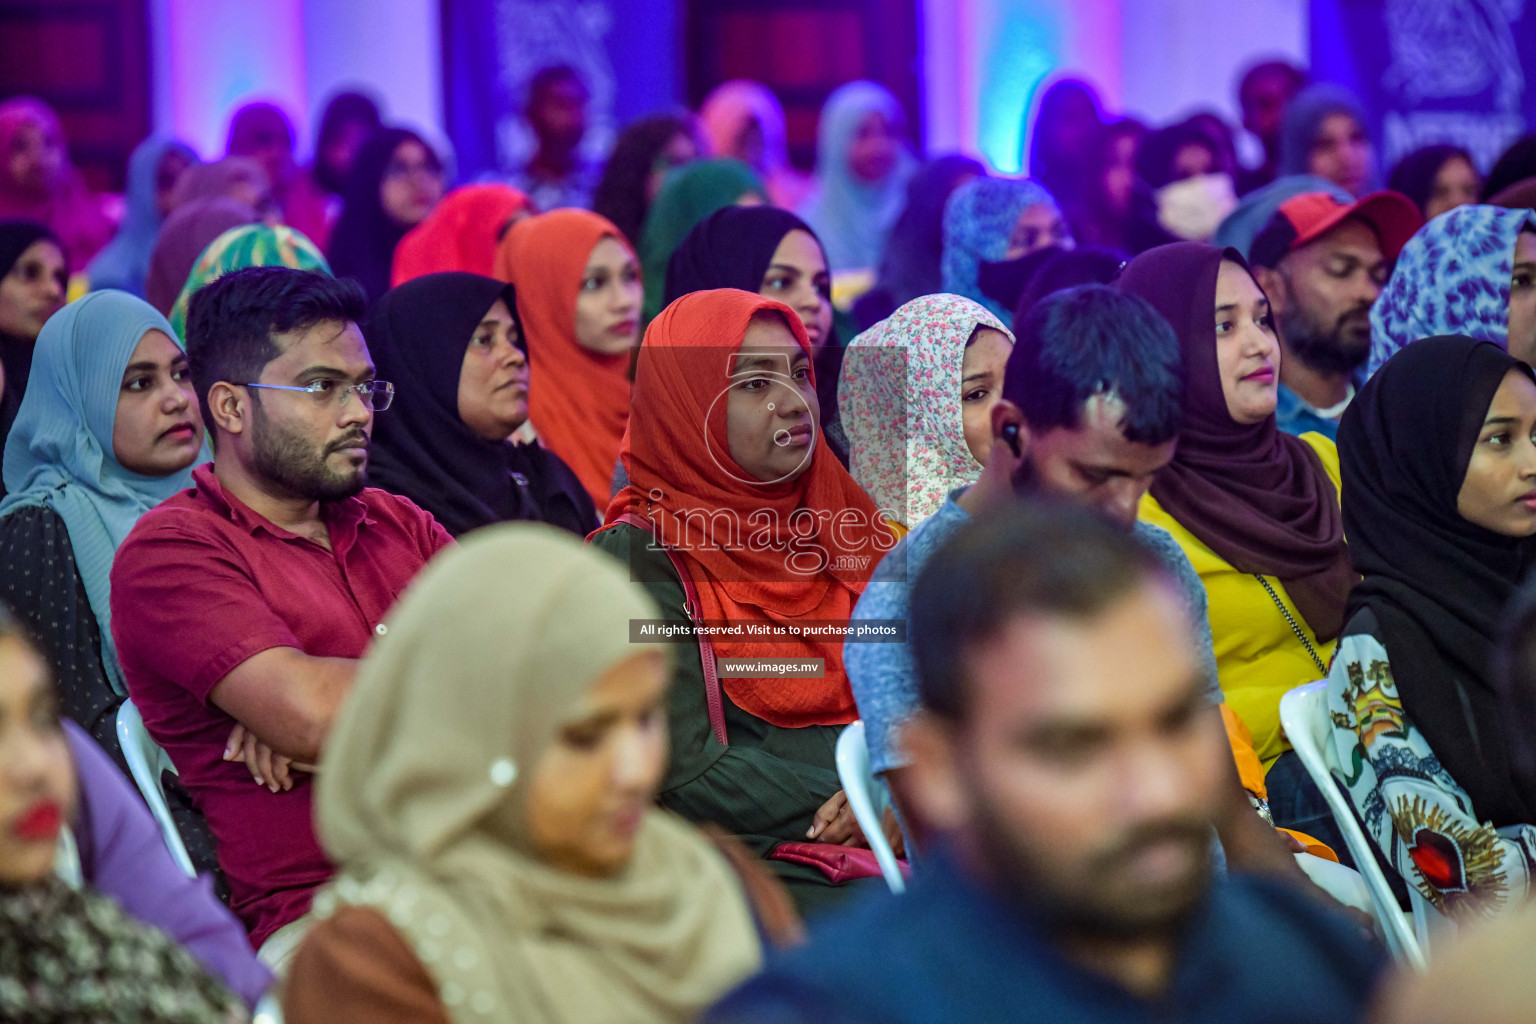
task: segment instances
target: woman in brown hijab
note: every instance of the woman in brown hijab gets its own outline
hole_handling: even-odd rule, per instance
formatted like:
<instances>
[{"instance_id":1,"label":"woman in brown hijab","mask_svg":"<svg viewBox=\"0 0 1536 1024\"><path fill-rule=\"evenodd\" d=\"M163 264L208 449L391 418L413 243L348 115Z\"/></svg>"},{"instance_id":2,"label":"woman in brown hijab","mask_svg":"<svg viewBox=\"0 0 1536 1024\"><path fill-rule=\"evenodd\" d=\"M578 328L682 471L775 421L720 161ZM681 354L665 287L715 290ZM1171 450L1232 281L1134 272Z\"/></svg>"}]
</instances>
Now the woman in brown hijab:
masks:
<instances>
[{"instance_id":1,"label":"woman in brown hijab","mask_svg":"<svg viewBox=\"0 0 1536 1024\"><path fill-rule=\"evenodd\" d=\"M1343 535L1337 448L1319 433L1295 437L1277 430L1275 413L1281 353L1268 300L1235 250L1185 242L1155 247L1131 261L1118 282L1121 290L1147 299L1170 321L1180 339L1186 377L1185 417L1174 459L1158 476L1142 505L1141 518L1171 532L1206 585L1219 678L1227 702L1249 730L1266 771L1269 805L1276 824L1313 835L1343 854L1332 819L1283 734L1278 721L1279 697L1294 687L1326 677L1335 641L1343 626L1345 600L1355 579Z\"/></svg>"},{"instance_id":2,"label":"woman in brown hijab","mask_svg":"<svg viewBox=\"0 0 1536 1024\"><path fill-rule=\"evenodd\" d=\"M757 966L761 956L748 907L726 863L697 831L652 804L666 761L665 693L671 666L666 647L630 643L630 621L660 614L618 563L550 526L518 524L487 528L433 562L407 593L362 667L332 732L319 777L316 811L321 840L338 866L338 879L316 901L317 924L296 957L284 999L289 1024L413 1021L602 1024L689 1021Z\"/></svg>"}]
</instances>

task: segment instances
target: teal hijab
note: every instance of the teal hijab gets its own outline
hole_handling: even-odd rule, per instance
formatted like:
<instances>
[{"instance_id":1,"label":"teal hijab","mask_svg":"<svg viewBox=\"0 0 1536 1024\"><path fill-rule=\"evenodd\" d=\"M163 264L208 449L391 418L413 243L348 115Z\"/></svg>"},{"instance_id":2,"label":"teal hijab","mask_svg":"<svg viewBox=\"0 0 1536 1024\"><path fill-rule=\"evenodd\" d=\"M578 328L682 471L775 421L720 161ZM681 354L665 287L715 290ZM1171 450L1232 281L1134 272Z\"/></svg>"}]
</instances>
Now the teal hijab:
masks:
<instances>
[{"instance_id":1,"label":"teal hijab","mask_svg":"<svg viewBox=\"0 0 1536 1024\"><path fill-rule=\"evenodd\" d=\"M0 505L0 518L21 507L49 507L63 519L89 602L100 628L103 666L116 693L127 694L110 637L110 571L116 551L138 519L148 510L191 484L191 467L165 477L146 477L123 468L113 453L112 437L123 374L138 343L149 330L159 330L180 344L167 319L147 303L119 290L93 292L65 306L47 321L37 339L27 389L5 447L2 470L8 495ZM212 458L205 449L194 465Z\"/></svg>"},{"instance_id":2,"label":"teal hijab","mask_svg":"<svg viewBox=\"0 0 1536 1024\"><path fill-rule=\"evenodd\" d=\"M766 203L767 191L758 175L746 164L730 157L694 161L668 172L646 217L639 246L644 290L644 323L653 319L662 311L668 267L671 257L696 225L718 210L739 204L744 197L753 196L761 203Z\"/></svg>"}]
</instances>

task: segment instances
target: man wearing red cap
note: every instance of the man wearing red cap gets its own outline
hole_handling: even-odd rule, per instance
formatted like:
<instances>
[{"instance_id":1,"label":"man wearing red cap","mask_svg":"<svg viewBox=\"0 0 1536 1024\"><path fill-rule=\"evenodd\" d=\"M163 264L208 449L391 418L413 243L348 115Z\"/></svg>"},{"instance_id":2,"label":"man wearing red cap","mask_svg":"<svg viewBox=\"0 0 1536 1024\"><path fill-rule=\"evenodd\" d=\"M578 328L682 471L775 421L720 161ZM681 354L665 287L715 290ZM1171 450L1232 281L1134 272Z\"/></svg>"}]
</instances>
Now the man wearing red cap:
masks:
<instances>
[{"instance_id":1,"label":"man wearing red cap","mask_svg":"<svg viewBox=\"0 0 1536 1024\"><path fill-rule=\"evenodd\" d=\"M1402 247L1424 221L1413 201L1397 192L1381 191L1349 204L1323 192L1303 193L1284 202L1254 240L1249 259L1256 279L1269 297L1283 351L1277 413L1279 428L1294 434L1316 431L1335 438L1340 417L1354 395L1354 374L1369 358L1371 328L1369 314Z\"/></svg>"}]
</instances>

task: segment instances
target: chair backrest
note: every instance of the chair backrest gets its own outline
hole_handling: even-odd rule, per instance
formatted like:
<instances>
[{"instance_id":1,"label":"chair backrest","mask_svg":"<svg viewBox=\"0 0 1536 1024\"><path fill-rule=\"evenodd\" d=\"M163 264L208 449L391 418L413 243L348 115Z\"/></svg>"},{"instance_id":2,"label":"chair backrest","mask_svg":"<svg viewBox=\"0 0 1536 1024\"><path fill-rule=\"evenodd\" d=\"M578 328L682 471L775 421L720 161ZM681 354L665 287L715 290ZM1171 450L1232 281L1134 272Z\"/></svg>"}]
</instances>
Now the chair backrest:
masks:
<instances>
[{"instance_id":1,"label":"chair backrest","mask_svg":"<svg viewBox=\"0 0 1536 1024\"><path fill-rule=\"evenodd\" d=\"M1294 857L1298 865L1313 883L1342 905L1355 909L1374 918L1375 908L1368 886L1359 872L1334 861L1308 853L1296 853Z\"/></svg>"},{"instance_id":2,"label":"chair backrest","mask_svg":"<svg viewBox=\"0 0 1536 1024\"><path fill-rule=\"evenodd\" d=\"M860 719L846 727L838 739L835 756L839 778L849 803L891 891L899 894L905 891L904 878L894 853L886 839L882 826L882 818L890 800L883 784L874 777L871 767L863 723Z\"/></svg>"},{"instance_id":3,"label":"chair backrest","mask_svg":"<svg viewBox=\"0 0 1536 1024\"><path fill-rule=\"evenodd\" d=\"M1365 882L1388 946L1395 959L1421 972L1425 967L1425 955L1407 916L1403 913L1376 859L1373 846L1361 828L1333 777L1330 738L1332 727L1327 705L1327 684L1325 680L1298 687L1283 695L1280 704L1280 720L1286 736L1327 803L1358 870Z\"/></svg>"},{"instance_id":4,"label":"chair backrest","mask_svg":"<svg viewBox=\"0 0 1536 1024\"><path fill-rule=\"evenodd\" d=\"M67 825L61 829L56 845L54 864L54 876L74 890L84 888L83 866L80 859L78 844L71 828Z\"/></svg>"},{"instance_id":5,"label":"chair backrest","mask_svg":"<svg viewBox=\"0 0 1536 1024\"><path fill-rule=\"evenodd\" d=\"M169 810L162 783L162 773L178 773L166 753L149 735L138 710L131 700L124 700L119 709L116 721L119 744L136 785L160 827L165 844L178 867L190 877L196 878L196 871Z\"/></svg>"},{"instance_id":6,"label":"chair backrest","mask_svg":"<svg viewBox=\"0 0 1536 1024\"><path fill-rule=\"evenodd\" d=\"M284 1020L280 1000L275 991L270 991L263 996L254 1009L250 1024L283 1024Z\"/></svg>"}]
</instances>

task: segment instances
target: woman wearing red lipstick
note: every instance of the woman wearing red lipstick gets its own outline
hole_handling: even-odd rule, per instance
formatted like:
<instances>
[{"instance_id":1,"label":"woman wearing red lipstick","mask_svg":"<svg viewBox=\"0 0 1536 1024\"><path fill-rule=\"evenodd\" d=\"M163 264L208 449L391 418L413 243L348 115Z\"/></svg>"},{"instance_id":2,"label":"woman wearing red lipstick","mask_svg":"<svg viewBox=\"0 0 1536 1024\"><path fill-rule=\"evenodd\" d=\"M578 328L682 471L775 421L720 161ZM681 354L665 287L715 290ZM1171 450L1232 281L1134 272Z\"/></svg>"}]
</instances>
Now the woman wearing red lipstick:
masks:
<instances>
[{"instance_id":1,"label":"woman wearing red lipstick","mask_svg":"<svg viewBox=\"0 0 1536 1024\"><path fill-rule=\"evenodd\" d=\"M1356 577L1349 561L1340 511L1338 457L1333 442L1316 433L1294 438L1278 430L1275 417L1280 351L1267 299L1237 253L1191 242L1154 247L1130 262L1117 287L1146 299L1170 321L1180 339L1186 382L1185 416L1173 461L1158 475L1142 505L1141 518L1171 532L1206 585L1218 673L1226 701L1249 731L1266 770L1267 800L1276 824L1312 835L1342 851L1332 819L1280 729L1277 704L1287 690L1326 676L1334 642L1344 623L1344 602Z\"/></svg>"},{"instance_id":2,"label":"woman wearing red lipstick","mask_svg":"<svg viewBox=\"0 0 1536 1024\"><path fill-rule=\"evenodd\" d=\"M488 277L456 272L420 276L387 292L375 308L365 335L379 376L414 383L399 390L387 416L376 419L369 462L369 484L412 499L455 537L500 520L544 521L584 537L600 524L591 498L563 460L534 441L509 440L529 416L529 364L527 346L516 317L516 297L512 286Z\"/></svg>"},{"instance_id":3,"label":"woman wearing red lipstick","mask_svg":"<svg viewBox=\"0 0 1536 1024\"><path fill-rule=\"evenodd\" d=\"M131 918L114 898L71 886L52 873L62 830L77 805L75 772L45 660L22 634L20 625L0 605L0 1020L94 1022L129 1020L163 1024L245 1021L245 1007L163 932Z\"/></svg>"},{"instance_id":4,"label":"woman wearing red lipstick","mask_svg":"<svg viewBox=\"0 0 1536 1024\"><path fill-rule=\"evenodd\" d=\"M1490 916L1526 901L1536 888L1536 784L1515 767L1532 740L1494 676L1501 621L1536 547L1536 373L1495 344L1457 335L1418 340L1393 355L1363 388L1342 421L1337 444L1349 482L1342 509L1355 566L1363 576L1349 596L1349 617L1327 685L1334 745L1344 763L1357 766L1343 781L1369 836L1404 879L1443 912L1467 921Z\"/></svg>"},{"instance_id":5,"label":"woman wearing red lipstick","mask_svg":"<svg viewBox=\"0 0 1536 1024\"><path fill-rule=\"evenodd\" d=\"M631 360L638 341L642 293L639 265L631 245L610 221L586 210L560 209L513 224L498 247L495 277L512 283L517 291L518 313L530 355L530 424L542 444L566 462L582 482L597 508L605 507L611 493L610 484L629 413Z\"/></svg>"},{"instance_id":6,"label":"woman wearing red lipstick","mask_svg":"<svg viewBox=\"0 0 1536 1024\"><path fill-rule=\"evenodd\" d=\"M190 484L192 465L209 457L185 354L169 322L143 300L107 289L72 302L48 321L38 338L28 387L7 444L4 471L8 496L0 506L0 597L20 612L38 637L58 683L64 712L121 762L115 730L116 710L127 694L110 633L110 571L117 548L143 513Z\"/></svg>"},{"instance_id":7,"label":"woman wearing red lipstick","mask_svg":"<svg viewBox=\"0 0 1536 1024\"><path fill-rule=\"evenodd\" d=\"M0 605L0 777L4 784L0 789L0 881L7 887L40 880L52 873L57 843L66 815L72 810L75 798L73 769L54 696L49 688L47 667L20 631L20 626Z\"/></svg>"},{"instance_id":8,"label":"woman wearing red lipstick","mask_svg":"<svg viewBox=\"0 0 1536 1024\"><path fill-rule=\"evenodd\" d=\"M834 770L834 748L841 728L858 717L843 661L842 635L796 636L804 626L846 622L875 565L897 540L869 497L838 462L822 439L809 341L799 319L787 306L738 289L719 289L683 295L650 324L637 362L634 413L621 456L629 483L607 507L606 525L591 541L625 562L634 580L645 582L667 621L724 624L707 654L691 644L678 647L668 701L672 757L660 790L661 804L692 821L714 823L738 836L787 882L802 911L830 904L839 894L826 872L786 859L779 846L795 843L864 844ZM712 678L718 659L820 659L810 675Z\"/></svg>"}]
</instances>

